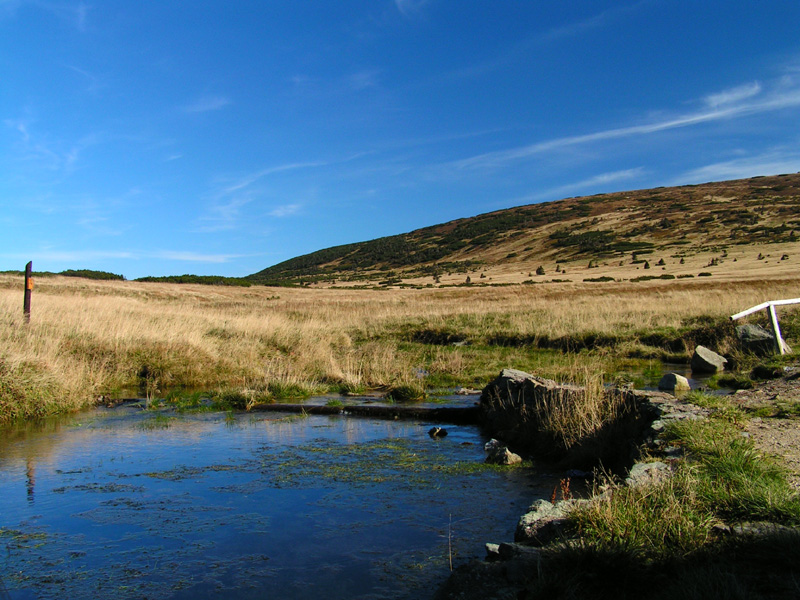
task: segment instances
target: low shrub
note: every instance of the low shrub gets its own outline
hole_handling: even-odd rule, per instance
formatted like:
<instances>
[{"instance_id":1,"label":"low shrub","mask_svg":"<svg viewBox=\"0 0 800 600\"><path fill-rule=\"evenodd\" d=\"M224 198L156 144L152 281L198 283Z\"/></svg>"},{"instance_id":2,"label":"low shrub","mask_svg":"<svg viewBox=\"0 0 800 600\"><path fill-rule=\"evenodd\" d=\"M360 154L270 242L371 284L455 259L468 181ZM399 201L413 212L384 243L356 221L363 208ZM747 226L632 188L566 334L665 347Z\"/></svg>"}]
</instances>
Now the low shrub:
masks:
<instances>
[{"instance_id":1,"label":"low shrub","mask_svg":"<svg viewBox=\"0 0 800 600\"><path fill-rule=\"evenodd\" d=\"M402 384L391 386L386 395L387 399L397 402L410 402L422 400L426 398L426 393L422 385Z\"/></svg>"}]
</instances>

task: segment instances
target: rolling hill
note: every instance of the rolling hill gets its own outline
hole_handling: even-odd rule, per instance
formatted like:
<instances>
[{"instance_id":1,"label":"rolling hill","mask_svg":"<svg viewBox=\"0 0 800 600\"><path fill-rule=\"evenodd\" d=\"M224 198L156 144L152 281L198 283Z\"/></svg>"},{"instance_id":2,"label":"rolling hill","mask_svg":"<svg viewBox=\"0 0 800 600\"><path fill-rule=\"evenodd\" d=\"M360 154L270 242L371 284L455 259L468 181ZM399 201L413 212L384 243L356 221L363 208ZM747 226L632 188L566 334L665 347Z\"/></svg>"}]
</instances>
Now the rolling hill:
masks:
<instances>
[{"instance_id":1,"label":"rolling hill","mask_svg":"<svg viewBox=\"0 0 800 600\"><path fill-rule=\"evenodd\" d=\"M719 258L709 258L706 267L715 267L735 249L764 244L793 248L800 237L800 173L694 185L610 193L510 208L374 240L332 247L290 259L247 277L254 283L297 283L327 285L359 282L366 285L441 285L461 283L518 282L538 269L539 275L572 272L574 268L627 267L624 272L665 264L664 258L674 258L683 266L685 259L706 253ZM480 274L480 280L465 280L470 273Z\"/></svg>"}]
</instances>

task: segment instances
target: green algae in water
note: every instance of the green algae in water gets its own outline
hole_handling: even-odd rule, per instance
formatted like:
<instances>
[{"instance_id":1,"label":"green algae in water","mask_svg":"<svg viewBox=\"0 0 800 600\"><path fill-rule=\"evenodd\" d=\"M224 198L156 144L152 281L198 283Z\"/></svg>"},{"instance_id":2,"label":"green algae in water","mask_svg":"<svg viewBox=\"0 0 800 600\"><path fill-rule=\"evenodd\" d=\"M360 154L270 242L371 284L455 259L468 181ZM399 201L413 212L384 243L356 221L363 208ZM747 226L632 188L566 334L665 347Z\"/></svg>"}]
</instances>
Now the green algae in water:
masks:
<instances>
[{"instance_id":1,"label":"green algae in water","mask_svg":"<svg viewBox=\"0 0 800 600\"><path fill-rule=\"evenodd\" d=\"M475 427L451 427L445 440L432 440L426 433L432 424L321 416L285 419L271 415L205 413L172 415L169 428L141 428L153 412L123 407L97 412L39 430L26 430L0 439L0 509L4 522L0 542L6 550L0 562L0 575L12 598L192 598L213 596L239 599L275 596L299 598L414 598L427 596L449 575L450 542L455 565L482 555L484 542L511 540L516 519L535 498L548 497L558 477L537 474L529 466L510 469L482 464L484 439Z\"/></svg>"}]
</instances>

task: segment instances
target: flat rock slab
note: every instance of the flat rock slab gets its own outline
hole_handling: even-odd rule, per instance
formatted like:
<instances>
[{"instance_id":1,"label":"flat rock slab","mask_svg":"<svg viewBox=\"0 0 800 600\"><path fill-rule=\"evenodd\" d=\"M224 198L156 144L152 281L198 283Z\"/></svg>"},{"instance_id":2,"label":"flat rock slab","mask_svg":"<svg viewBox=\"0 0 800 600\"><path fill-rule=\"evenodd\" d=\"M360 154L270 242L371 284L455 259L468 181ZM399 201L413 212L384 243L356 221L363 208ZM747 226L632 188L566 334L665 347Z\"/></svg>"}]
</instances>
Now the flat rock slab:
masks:
<instances>
[{"instance_id":1,"label":"flat rock slab","mask_svg":"<svg viewBox=\"0 0 800 600\"><path fill-rule=\"evenodd\" d=\"M392 406L378 405L336 406L274 403L276 404L258 404L252 407L250 411L267 412L283 412L314 415L347 415L392 419L417 419L458 424L477 424L479 416L478 407L420 407L401 405Z\"/></svg>"}]
</instances>

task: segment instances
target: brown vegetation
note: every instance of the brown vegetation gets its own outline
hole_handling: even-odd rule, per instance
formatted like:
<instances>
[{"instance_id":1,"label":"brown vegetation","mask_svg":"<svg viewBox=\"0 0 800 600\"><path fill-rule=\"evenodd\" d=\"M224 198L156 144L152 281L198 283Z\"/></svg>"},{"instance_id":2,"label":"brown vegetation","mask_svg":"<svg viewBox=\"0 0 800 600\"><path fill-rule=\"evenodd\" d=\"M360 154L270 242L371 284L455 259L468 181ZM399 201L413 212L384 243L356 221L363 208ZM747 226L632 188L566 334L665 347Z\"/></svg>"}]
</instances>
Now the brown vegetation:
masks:
<instances>
[{"instance_id":1,"label":"brown vegetation","mask_svg":"<svg viewBox=\"0 0 800 600\"><path fill-rule=\"evenodd\" d=\"M249 277L254 281L291 281L320 286L434 286L465 285L465 277L470 277L472 285L495 285L503 283L544 283L554 279L578 281L606 278L625 280L658 277L698 277L702 272L716 277L726 271L723 265L736 261L743 278L765 271L774 276L792 272L789 263L797 259L800 237L800 174L782 175L668 188L627 191L510 208L386 238L326 249L281 263Z\"/></svg>"},{"instance_id":2,"label":"brown vegetation","mask_svg":"<svg viewBox=\"0 0 800 600\"><path fill-rule=\"evenodd\" d=\"M22 278L8 274L0 278L0 420L28 417L89 405L101 395L139 394L162 395L173 388L217 390L231 389L268 396L280 387L303 391L462 384L482 386L506 365L565 381L575 370L576 356L568 350L590 349L579 356L581 367L597 373L613 370L619 356L656 356L668 350L642 346L644 332L666 332L667 345L693 317L704 316L724 324L726 316L767 299L796 296L797 278L758 277L734 282L732 269L728 279L650 281L643 284L621 283L598 284L570 283L535 286L378 291L370 290L243 288L85 280L59 277L38 280L34 296L32 322L25 326L21 311ZM678 353L689 353L693 345L679 339Z\"/></svg>"}]
</instances>

